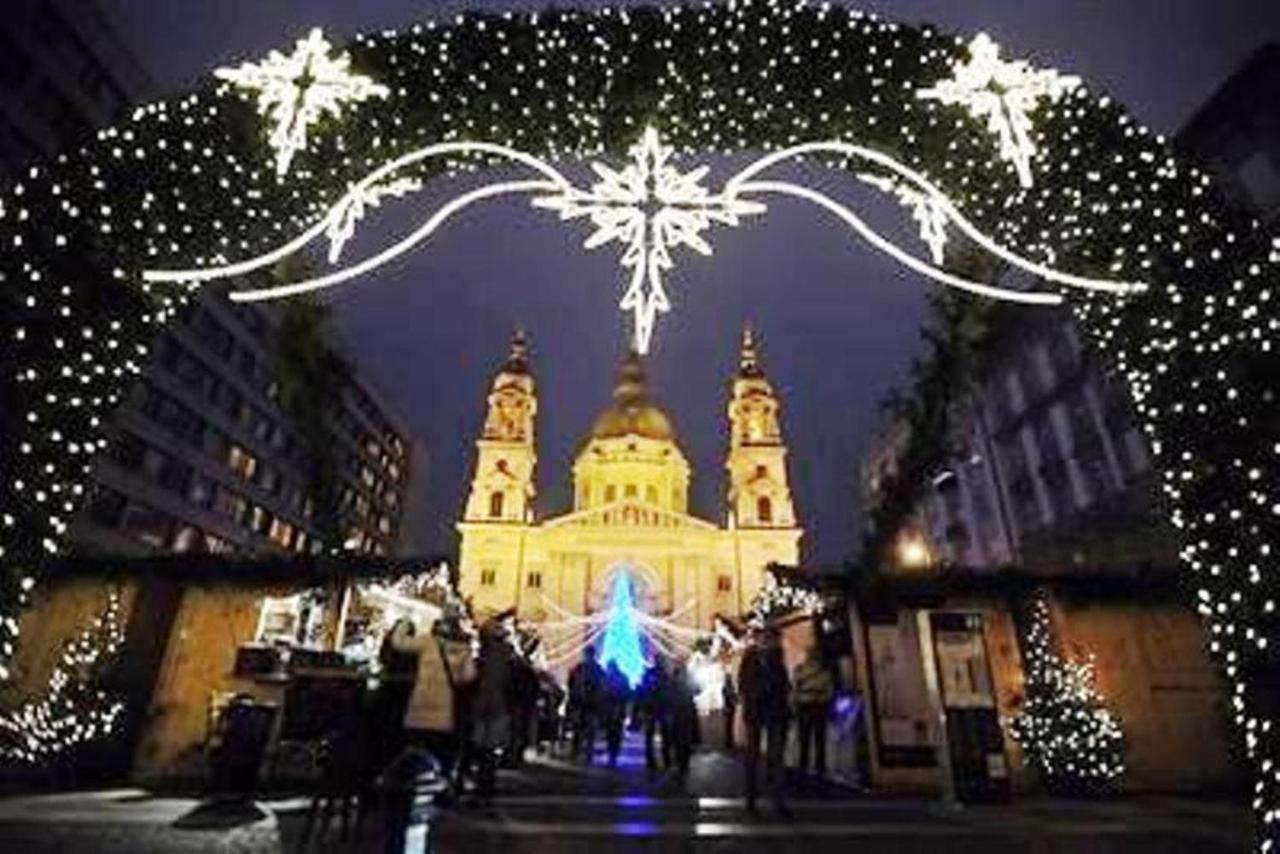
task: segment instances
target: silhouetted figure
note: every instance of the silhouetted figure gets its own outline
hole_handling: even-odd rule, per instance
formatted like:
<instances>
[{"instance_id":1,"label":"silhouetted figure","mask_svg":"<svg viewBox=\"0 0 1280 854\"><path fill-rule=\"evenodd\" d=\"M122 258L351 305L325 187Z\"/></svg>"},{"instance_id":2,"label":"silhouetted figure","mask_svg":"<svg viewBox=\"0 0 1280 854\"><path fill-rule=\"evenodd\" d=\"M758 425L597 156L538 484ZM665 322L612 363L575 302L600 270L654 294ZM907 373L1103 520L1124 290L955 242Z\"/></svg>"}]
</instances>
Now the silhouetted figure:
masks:
<instances>
[{"instance_id":1,"label":"silhouetted figure","mask_svg":"<svg viewBox=\"0 0 1280 854\"><path fill-rule=\"evenodd\" d=\"M724 719L724 749L732 751L735 747L734 727L738 704L738 693L735 681L731 673L726 672L722 688L722 699Z\"/></svg>"},{"instance_id":2,"label":"silhouetted figure","mask_svg":"<svg viewBox=\"0 0 1280 854\"><path fill-rule=\"evenodd\" d=\"M392 629L389 639L390 647L398 653L416 655L416 674L403 718L406 743L427 749L437 760L447 778L454 768L458 752L458 710L454 686L468 683L476 676L469 643L449 633L443 623L433 618L425 619L416 627L410 621L400 621Z\"/></svg>"},{"instance_id":3,"label":"silhouetted figure","mask_svg":"<svg viewBox=\"0 0 1280 854\"><path fill-rule=\"evenodd\" d=\"M603 698L604 672L597 661L595 648L589 645L584 649L582 661L572 669L569 679L569 713L573 728L573 752L589 763L594 758L595 740Z\"/></svg>"},{"instance_id":4,"label":"silhouetted figure","mask_svg":"<svg viewBox=\"0 0 1280 854\"><path fill-rule=\"evenodd\" d=\"M667 694L672 742L672 751L676 769L683 782L687 777L694 745L697 741L698 716L695 701L697 691L686 663L682 661L676 667L671 677Z\"/></svg>"},{"instance_id":5,"label":"silhouetted figure","mask_svg":"<svg viewBox=\"0 0 1280 854\"><path fill-rule=\"evenodd\" d=\"M496 770L502 750L509 744L513 703L515 655L511 635L510 615L503 615L486 623L481 633L481 646L477 684L472 710L472 737L479 769L477 779L479 799L487 805L492 801L496 779Z\"/></svg>"},{"instance_id":6,"label":"silhouetted figure","mask_svg":"<svg viewBox=\"0 0 1280 854\"><path fill-rule=\"evenodd\" d=\"M777 811L784 816L790 815L785 802L784 755L788 728L790 684L781 649L779 636L775 627L753 632L753 641L744 653L740 667L738 681L742 699L742 708L746 732L746 794L748 811L755 812L759 782L758 778L762 741L767 745L766 776Z\"/></svg>"},{"instance_id":7,"label":"silhouetted figure","mask_svg":"<svg viewBox=\"0 0 1280 854\"><path fill-rule=\"evenodd\" d=\"M655 748L655 737L661 740L661 766L670 769L673 763L672 750L671 711L669 692L671 679L664 656L656 655L652 665L647 669L637 692L636 711L643 727L647 770L651 772L658 770L658 754Z\"/></svg>"},{"instance_id":8,"label":"silhouetted figure","mask_svg":"<svg viewBox=\"0 0 1280 854\"><path fill-rule=\"evenodd\" d=\"M602 716L605 732L610 767L616 766L621 746L630 691L627 679L615 659L609 663L605 671Z\"/></svg>"},{"instance_id":9,"label":"silhouetted figure","mask_svg":"<svg viewBox=\"0 0 1280 854\"><path fill-rule=\"evenodd\" d=\"M826 769L826 746L827 724L830 707L834 694L834 683L831 673L822 661L818 647L812 646L804 659L793 671L793 689L800 746L799 765L801 773L808 772L810 756L814 757L813 773L819 781L825 779Z\"/></svg>"}]
</instances>

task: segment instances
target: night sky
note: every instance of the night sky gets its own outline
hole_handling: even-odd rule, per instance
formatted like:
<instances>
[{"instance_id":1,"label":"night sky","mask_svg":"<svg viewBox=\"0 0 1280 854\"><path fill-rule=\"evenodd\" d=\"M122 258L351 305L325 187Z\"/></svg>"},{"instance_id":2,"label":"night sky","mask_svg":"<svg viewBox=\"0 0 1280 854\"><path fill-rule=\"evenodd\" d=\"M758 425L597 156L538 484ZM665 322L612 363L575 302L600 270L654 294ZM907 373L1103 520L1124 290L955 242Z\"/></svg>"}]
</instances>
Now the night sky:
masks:
<instances>
[{"instance_id":1,"label":"night sky","mask_svg":"<svg viewBox=\"0 0 1280 854\"><path fill-rule=\"evenodd\" d=\"M922 296L930 286L858 244L815 208L779 201L749 226L712 232L713 259L681 252L670 280L675 311L660 319L650 368L652 388L672 418L694 469L694 512L722 522L725 405L742 324L750 320L763 334L765 367L782 396L793 483L810 561L833 564L852 554L858 535L857 467L879 423L878 401L902 379L919 343ZM414 430L431 455L417 546L424 551L456 548L452 524L464 499L489 381L517 323L531 336L539 396L539 509L543 515L567 509L571 458L597 411L607 403L627 327L616 305L622 286L615 245L589 252L580 247L586 230L512 200L474 208L418 253L359 283L331 292L347 349ZM987 31L1007 52L1083 76L1094 91L1107 90L1156 131L1174 132L1255 47L1280 38L1280 4L1271 0L905 0L859 4L903 23L928 21L953 32ZM338 41L357 31L397 27L464 9L541 8L528 0L485 0L471 3L353 0L101 0L164 94L178 89L214 66L258 57L270 48L285 47L317 24ZM892 230L879 216L896 217L896 210L881 205L871 210L876 224ZM711 186L726 177L733 165L715 160Z\"/></svg>"}]
</instances>

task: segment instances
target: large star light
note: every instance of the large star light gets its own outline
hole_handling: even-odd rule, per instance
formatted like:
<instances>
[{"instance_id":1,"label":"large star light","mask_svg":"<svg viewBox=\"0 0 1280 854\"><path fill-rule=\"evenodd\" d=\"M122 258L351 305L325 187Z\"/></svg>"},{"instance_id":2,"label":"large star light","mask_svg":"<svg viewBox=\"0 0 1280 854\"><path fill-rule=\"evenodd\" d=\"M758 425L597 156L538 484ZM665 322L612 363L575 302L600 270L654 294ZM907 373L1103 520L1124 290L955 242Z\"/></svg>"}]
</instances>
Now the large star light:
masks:
<instances>
[{"instance_id":1,"label":"large star light","mask_svg":"<svg viewBox=\"0 0 1280 854\"><path fill-rule=\"evenodd\" d=\"M1051 69L1034 69L1025 61L1005 61L999 58L999 46L984 33L979 33L969 44L970 61L955 67L953 77L917 91L918 98L966 107L974 118L986 119L988 130L999 138L1000 157L1014 165L1022 187L1032 187L1033 181L1030 163L1037 150L1032 134L1033 126L1029 115L1043 98L1053 101L1082 85L1079 77L1061 74Z\"/></svg>"},{"instance_id":2,"label":"large star light","mask_svg":"<svg viewBox=\"0 0 1280 854\"><path fill-rule=\"evenodd\" d=\"M682 245L706 256L713 251L702 235L714 222L735 227L743 216L765 212L763 204L722 193L713 195L701 184L709 169L705 165L683 173L669 164L673 149L662 144L657 130L649 126L629 152L632 161L619 171L597 162L591 165L600 179L588 191L569 186L555 194L535 199L533 205L558 211L564 220L588 217L596 228L584 244L590 250L616 241L625 245L620 264L633 272L619 307L633 312L635 348L641 353L648 352L657 315L668 312L671 306L661 274L673 266L671 250Z\"/></svg>"},{"instance_id":3,"label":"large star light","mask_svg":"<svg viewBox=\"0 0 1280 854\"><path fill-rule=\"evenodd\" d=\"M257 93L258 112L267 116L273 124L267 142L274 151L277 176L287 175L294 156L307 148L309 128L326 113L339 117L343 103L357 103L372 97L386 97L390 90L368 77L350 72L350 56L344 52L333 56L332 46L319 28L313 28L306 38L298 41L292 54L288 55L273 51L259 63L246 62L237 67L217 69L213 74L240 89Z\"/></svg>"}]
</instances>

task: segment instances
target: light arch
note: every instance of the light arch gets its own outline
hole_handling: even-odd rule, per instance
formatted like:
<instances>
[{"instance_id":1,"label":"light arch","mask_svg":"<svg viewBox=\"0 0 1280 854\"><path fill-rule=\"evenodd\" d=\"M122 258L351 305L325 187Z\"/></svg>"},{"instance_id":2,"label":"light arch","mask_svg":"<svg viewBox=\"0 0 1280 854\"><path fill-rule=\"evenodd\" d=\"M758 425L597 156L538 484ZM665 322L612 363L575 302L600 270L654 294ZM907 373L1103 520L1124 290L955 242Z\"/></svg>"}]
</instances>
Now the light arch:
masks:
<instances>
[{"instance_id":1,"label":"light arch","mask_svg":"<svg viewBox=\"0 0 1280 854\"><path fill-rule=\"evenodd\" d=\"M1110 98L1080 86L1030 109L1020 140L993 133L988 118L957 103L921 97L979 59L971 41L830 6L748 0L685 7L462 16L453 21L358 36L346 46L351 70L377 82L377 93L319 115L283 170L268 145L271 117L226 80L208 79L187 94L138 107L128 118L49 162L33 165L0 193L0 536L0 668L9 661L16 638L15 614L46 560L64 551L71 518L85 500L91 458L106 446L106 421L146 359L151 338L187 301L187 283L144 280L144 270L214 266L267 253L308 228L379 164L437 142L479 141L509 146L542 159L622 157L646 127L656 126L678 151L776 151L817 140L864 146L885 153L939 187L968 221L1024 259L1096 278L1146 283L1147 291L1127 296L1073 291L1068 299L1090 340L1133 394L1180 544L1188 587L1231 687L1231 712L1251 752L1262 837L1275 837L1280 815L1280 689L1264 677L1280 666L1274 550L1280 545L1280 424L1274 416L1280 372L1276 353L1279 245L1259 223L1230 209L1205 172L1181 160ZM470 164L457 161L416 175L422 179Z\"/></svg>"}]
</instances>

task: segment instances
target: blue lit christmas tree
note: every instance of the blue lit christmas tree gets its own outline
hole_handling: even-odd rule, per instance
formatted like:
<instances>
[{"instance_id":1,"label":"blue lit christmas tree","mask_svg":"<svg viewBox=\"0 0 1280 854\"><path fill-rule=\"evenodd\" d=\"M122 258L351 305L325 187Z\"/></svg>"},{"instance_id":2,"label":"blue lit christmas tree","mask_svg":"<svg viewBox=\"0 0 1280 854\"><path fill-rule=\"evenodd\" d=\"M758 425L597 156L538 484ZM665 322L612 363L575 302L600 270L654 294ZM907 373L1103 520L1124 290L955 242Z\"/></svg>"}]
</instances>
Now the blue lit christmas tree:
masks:
<instances>
[{"instance_id":1,"label":"blue lit christmas tree","mask_svg":"<svg viewBox=\"0 0 1280 854\"><path fill-rule=\"evenodd\" d=\"M606 668L610 662L615 660L633 689L640 683L646 668L646 664L638 626L634 614L634 599L630 574L620 570L615 577L611 602L606 624L600 662Z\"/></svg>"}]
</instances>

